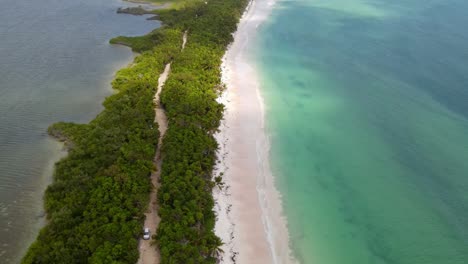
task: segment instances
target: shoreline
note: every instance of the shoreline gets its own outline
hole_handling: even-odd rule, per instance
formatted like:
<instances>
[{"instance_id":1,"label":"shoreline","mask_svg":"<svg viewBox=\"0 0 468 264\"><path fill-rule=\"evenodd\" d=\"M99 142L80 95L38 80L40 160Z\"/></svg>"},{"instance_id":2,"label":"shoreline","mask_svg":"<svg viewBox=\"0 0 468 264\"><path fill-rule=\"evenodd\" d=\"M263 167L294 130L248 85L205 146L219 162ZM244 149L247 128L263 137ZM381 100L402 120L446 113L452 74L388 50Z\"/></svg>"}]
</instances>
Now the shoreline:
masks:
<instances>
[{"instance_id":1,"label":"shoreline","mask_svg":"<svg viewBox=\"0 0 468 264\"><path fill-rule=\"evenodd\" d=\"M162 4L149 1L150 0L123 0L121 1L135 4L142 4L154 7L161 7L156 9L164 8L162 7L168 4L166 3L162 3Z\"/></svg>"},{"instance_id":2,"label":"shoreline","mask_svg":"<svg viewBox=\"0 0 468 264\"><path fill-rule=\"evenodd\" d=\"M41 172L37 183L39 187L34 192L34 196L36 196L39 201L37 207L34 208L38 213L32 221L31 228L27 228L30 235L23 240L21 244L23 244L22 248L18 250L18 254L10 258L5 260L8 264L10 260L12 263L20 262L25 255L31 245L36 239L41 229L45 227L48 223L46 211L44 205L44 197L46 189L53 183L53 176L55 169L55 164L69 155L69 150L66 144L65 140L61 140L48 134L44 137L44 147L50 151L50 156L45 166ZM118 45L131 53L128 60L112 64L112 69L108 74L103 75L102 79L96 87L100 90L105 91L105 95L99 103L100 108L99 113L104 109L102 102L108 97L118 92L113 89L111 83L115 78L118 70L130 66L138 55L138 53L132 51L130 47L123 45ZM83 122L89 122L94 119L90 119Z\"/></svg>"},{"instance_id":3,"label":"shoreline","mask_svg":"<svg viewBox=\"0 0 468 264\"><path fill-rule=\"evenodd\" d=\"M281 195L275 188L274 179L269 166L269 139L264 126L264 107L258 80L254 65L249 60L248 49L249 39L257 30L258 26L266 20L274 4L274 1L262 0L252 0L246 9L239 24L238 29L234 36L234 42L229 46L223 59L222 68L222 79L227 88L218 100L225 105L224 119L221 124L219 133L215 136L220 146L218 153L218 163L214 172L215 176L222 174L225 187L221 189L214 189L214 195L216 202L215 209L217 216L215 232L222 239L224 244L222 248L225 253L221 258L221 263L250 263L249 260L255 259L255 263L296 263L289 247L289 236L285 217L282 213Z\"/></svg>"},{"instance_id":4,"label":"shoreline","mask_svg":"<svg viewBox=\"0 0 468 264\"><path fill-rule=\"evenodd\" d=\"M69 154L65 147L63 142L57 140L51 136L47 135L42 145L50 155L43 170L41 171L37 182L36 183L38 187L37 190L33 191L33 196L37 199L35 204L30 207L35 212L35 216L28 225L26 225L28 233L21 241L21 248L17 249L18 254L5 259L3 255L7 251L0 252L0 257L7 263L19 263L30 246L36 238L40 230L46 225L47 221L43 198L46 188L52 183L53 173L55 168L55 164Z\"/></svg>"},{"instance_id":5,"label":"shoreline","mask_svg":"<svg viewBox=\"0 0 468 264\"><path fill-rule=\"evenodd\" d=\"M45 197L47 189L56 184L57 180L51 176L57 174L57 164L62 161L72 158L73 149L66 145L72 140L69 135L62 138L50 132L50 128L58 124L84 125L89 126L107 111L110 112L109 108L104 104L110 99L117 96L123 92L113 83L118 78L119 72L123 69L130 68L137 64L135 62L136 57L140 56L140 52L135 52L130 45L125 45L118 43L109 43L109 39L105 39L108 47L113 49L117 48L122 50L129 54L128 58L117 63L110 64L112 69L105 75L103 75L97 86L101 90L105 91L105 96L98 102L99 106L98 114L91 118L84 120L69 122L58 122L54 123L49 126L48 139L51 139L54 143L59 145L60 149L57 151L58 157L51 158L49 166L51 171L45 187L41 193L42 197L41 202L41 214L37 218L41 221L39 228L31 241L25 244L25 252L18 256L18 260L22 263L29 263L34 257L32 252L37 244L42 243L41 238L42 233L47 226L50 226L51 219L49 219L50 213L44 205L46 202ZM117 10L121 8L120 6Z\"/></svg>"}]
</instances>

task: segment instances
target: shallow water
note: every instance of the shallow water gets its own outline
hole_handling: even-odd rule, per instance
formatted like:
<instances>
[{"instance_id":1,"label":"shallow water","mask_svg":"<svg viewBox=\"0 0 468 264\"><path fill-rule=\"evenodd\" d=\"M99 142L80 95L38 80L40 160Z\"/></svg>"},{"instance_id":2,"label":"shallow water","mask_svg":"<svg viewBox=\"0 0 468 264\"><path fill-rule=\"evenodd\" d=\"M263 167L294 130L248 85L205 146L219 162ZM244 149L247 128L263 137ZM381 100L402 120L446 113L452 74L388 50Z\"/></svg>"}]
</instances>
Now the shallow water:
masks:
<instances>
[{"instance_id":1,"label":"shallow water","mask_svg":"<svg viewBox=\"0 0 468 264\"><path fill-rule=\"evenodd\" d=\"M451 264L468 262L468 31L467 2L460 0L433 1L409 0L299 0L277 2L269 21L261 27L252 55L257 64L262 80L262 94L265 98L268 129L271 139L271 163L283 201L294 253L302 263L340 264L346 263Z\"/></svg>"},{"instance_id":2,"label":"shallow water","mask_svg":"<svg viewBox=\"0 0 468 264\"><path fill-rule=\"evenodd\" d=\"M105 97L111 94L110 82L116 70L130 63L134 55L129 48L107 44L110 38L120 35L143 35L160 25L155 21L146 21L144 17L116 14L116 8L130 5L122 1L110 0L60 1L54 0L39 1L26 0L22 1L0 0L0 99L0 263L16 263L34 238L43 222L42 197L44 189L51 179L53 164L62 154L60 144L49 138L46 132L48 126L57 121L88 122L102 110L101 104Z\"/></svg>"}]
</instances>

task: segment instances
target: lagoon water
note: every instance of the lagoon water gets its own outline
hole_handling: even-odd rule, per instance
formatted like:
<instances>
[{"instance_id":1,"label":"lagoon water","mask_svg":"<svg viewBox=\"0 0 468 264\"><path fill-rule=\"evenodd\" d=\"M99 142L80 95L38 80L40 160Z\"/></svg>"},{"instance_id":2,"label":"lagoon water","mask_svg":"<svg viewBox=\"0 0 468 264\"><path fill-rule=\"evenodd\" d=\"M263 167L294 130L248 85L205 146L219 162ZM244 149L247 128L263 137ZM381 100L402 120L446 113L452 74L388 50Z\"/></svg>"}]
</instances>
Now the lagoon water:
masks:
<instances>
[{"instance_id":1,"label":"lagoon water","mask_svg":"<svg viewBox=\"0 0 468 264\"><path fill-rule=\"evenodd\" d=\"M51 178L53 165L63 154L59 144L47 136L47 127L56 121L88 122L102 110L101 104L105 97L111 94L110 82L116 70L131 62L134 55L128 48L107 44L110 38L120 35L143 35L160 25L155 21L147 21L145 17L116 14L116 8L131 4L116 0L59 1L55 0L33 1L0 0L0 83L0 263L16 263L37 234L44 220L42 205L42 195Z\"/></svg>"},{"instance_id":2,"label":"lagoon water","mask_svg":"<svg viewBox=\"0 0 468 264\"><path fill-rule=\"evenodd\" d=\"M468 264L468 31L467 0L278 0L268 21L261 27L252 52L252 61L256 61L262 84L261 92L265 100L268 129L271 141L271 164L278 188L282 194L294 255L303 263L340 264Z\"/></svg>"}]
</instances>

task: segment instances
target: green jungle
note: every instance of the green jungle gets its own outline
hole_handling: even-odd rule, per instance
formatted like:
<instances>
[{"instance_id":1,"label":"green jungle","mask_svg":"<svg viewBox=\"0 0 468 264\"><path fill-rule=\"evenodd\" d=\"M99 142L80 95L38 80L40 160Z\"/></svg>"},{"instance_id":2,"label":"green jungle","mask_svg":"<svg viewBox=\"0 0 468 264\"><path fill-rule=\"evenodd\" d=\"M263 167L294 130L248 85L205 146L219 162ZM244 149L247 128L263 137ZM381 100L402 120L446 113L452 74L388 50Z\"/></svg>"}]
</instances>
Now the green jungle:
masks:
<instances>
[{"instance_id":1,"label":"green jungle","mask_svg":"<svg viewBox=\"0 0 468 264\"><path fill-rule=\"evenodd\" d=\"M218 130L224 107L215 100L223 88L220 77L221 59L229 43L233 41L232 35L247 4L247 0L210 0L208 1L187 1L175 8L163 9L154 11L163 26L144 36L138 37L118 37L110 41L115 44L124 44L141 53L129 67L119 71L111 86L118 92L104 100L104 111L88 124L56 123L49 128L49 134L64 142L69 152L68 156L56 164L53 181L45 193L45 207L47 214L47 225L43 228L23 259L21 263L136 263L138 259L138 242L142 232L144 219L151 190L150 174L155 168L153 161L159 134L155 119L153 98L157 88L158 78L167 63L172 62L172 69L161 93L161 102L167 113L169 126L162 143L162 159L161 186L158 191L159 214L161 218L157 233L153 238L161 253L161 263L215 263L222 242L214 233L215 218L212 189L215 185L212 176L212 170L216 160L217 143L212 135ZM188 32L188 40L185 49L181 51L183 33Z\"/></svg>"}]
</instances>

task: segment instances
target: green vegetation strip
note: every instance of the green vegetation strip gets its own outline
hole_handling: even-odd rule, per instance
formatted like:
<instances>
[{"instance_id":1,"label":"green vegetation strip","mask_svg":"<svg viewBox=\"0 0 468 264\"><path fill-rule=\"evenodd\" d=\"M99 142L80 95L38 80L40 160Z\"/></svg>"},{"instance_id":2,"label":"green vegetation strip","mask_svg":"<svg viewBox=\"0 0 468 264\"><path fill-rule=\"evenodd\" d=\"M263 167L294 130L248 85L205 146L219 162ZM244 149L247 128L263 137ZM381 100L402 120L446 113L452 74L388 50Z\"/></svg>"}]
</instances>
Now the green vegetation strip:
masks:
<instances>
[{"instance_id":1,"label":"green vegetation strip","mask_svg":"<svg viewBox=\"0 0 468 264\"><path fill-rule=\"evenodd\" d=\"M154 122L154 110L153 99L159 75L163 70L165 64L172 61L172 69L161 95L161 102L167 112L169 127L163 140L161 186L158 192L159 212L161 219L156 238L161 254L161 263L215 263L221 242L214 232L215 217L212 190L214 183L211 176L217 147L213 134L217 129L222 117L223 106L215 101L221 87L220 74L221 59L227 46L232 40L232 34L248 0L213 0L208 2L194 1L177 10L157 10L158 14L165 26L143 37L117 37L110 42L124 44L142 53L132 66L119 71L112 85L119 92L104 101L105 110L89 124L57 123L50 127L49 134L65 141L70 150L68 157L57 163L53 182L46 191L45 200L48 222L28 251L22 263L136 263L138 256L138 241L151 188L150 177L158 137L157 126ZM181 53L182 32L189 31L187 46Z\"/></svg>"}]
</instances>

